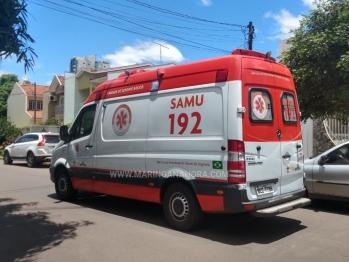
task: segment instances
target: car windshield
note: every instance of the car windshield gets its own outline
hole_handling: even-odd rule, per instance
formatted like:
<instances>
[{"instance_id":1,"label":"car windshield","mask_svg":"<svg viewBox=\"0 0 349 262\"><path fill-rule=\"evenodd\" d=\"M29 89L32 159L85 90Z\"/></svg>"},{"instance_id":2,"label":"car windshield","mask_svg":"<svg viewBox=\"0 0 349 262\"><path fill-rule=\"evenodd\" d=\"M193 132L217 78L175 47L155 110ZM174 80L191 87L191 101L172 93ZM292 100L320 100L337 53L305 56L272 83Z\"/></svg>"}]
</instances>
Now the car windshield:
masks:
<instances>
[{"instance_id":1,"label":"car windshield","mask_svg":"<svg viewBox=\"0 0 349 262\"><path fill-rule=\"evenodd\" d=\"M46 141L46 143L59 143L60 139L59 140L59 136L53 135L45 135Z\"/></svg>"}]
</instances>

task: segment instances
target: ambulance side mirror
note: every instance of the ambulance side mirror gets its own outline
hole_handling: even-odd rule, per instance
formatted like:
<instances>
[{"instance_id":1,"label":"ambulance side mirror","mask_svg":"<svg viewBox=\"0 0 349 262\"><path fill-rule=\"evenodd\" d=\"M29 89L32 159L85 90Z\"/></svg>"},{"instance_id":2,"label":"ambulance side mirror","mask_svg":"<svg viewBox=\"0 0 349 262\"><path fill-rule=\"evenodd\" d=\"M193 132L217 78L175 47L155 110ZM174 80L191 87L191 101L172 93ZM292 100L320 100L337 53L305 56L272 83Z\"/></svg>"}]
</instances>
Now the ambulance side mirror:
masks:
<instances>
[{"instance_id":1,"label":"ambulance side mirror","mask_svg":"<svg viewBox=\"0 0 349 262\"><path fill-rule=\"evenodd\" d=\"M66 125L62 125L64 126L61 126L59 131L60 139L65 142L66 142L66 143L71 141L71 136L68 132L68 127Z\"/></svg>"}]
</instances>

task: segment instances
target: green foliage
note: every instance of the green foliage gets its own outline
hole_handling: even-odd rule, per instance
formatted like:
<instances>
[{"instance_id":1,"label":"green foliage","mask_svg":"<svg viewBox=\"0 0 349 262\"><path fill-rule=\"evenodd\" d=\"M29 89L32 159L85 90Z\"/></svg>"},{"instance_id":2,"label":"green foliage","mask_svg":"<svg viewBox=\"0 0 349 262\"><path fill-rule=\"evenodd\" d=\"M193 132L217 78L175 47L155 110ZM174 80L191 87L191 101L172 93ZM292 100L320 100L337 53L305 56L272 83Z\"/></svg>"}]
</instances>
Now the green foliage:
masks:
<instances>
[{"instance_id":1,"label":"green foliage","mask_svg":"<svg viewBox=\"0 0 349 262\"><path fill-rule=\"evenodd\" d=\"M281 55L281 62L290 68L294 78L303 119L314 118L318 119L335 118L347 122L349 115L349 107L348 107L349 95L349 0L317 0L317 8L311 11L309 15L303 17L299 28L293 31L294 37L287 41L292 46Z\"/></svg>"},{"instance_id":2,"label":"green foliage","mask_svg":"<svg viewBox=\"0 0 349 262\"><path fill-rule=\"evenodd\" d=\"M53 118L49 118L51 119L48 119L45 121L43 125L53 125L58 126L62 125L62 122Z\"/></svg>"},{"instance_id":3,"label":"green foliage","mask_svg":"<svg viewBox=\"0 0 349 262\"><path fill-rule=\"evenodd\" d=\"M0 77L0 117L2 116L6 118L7 116L7 101L8 97L11 92L14 85L18 80L17 76L12 74L5 74Z\"/></svg>"},{"instance_id":4,"label":"green foliage","mask_svg":"<svg viewBox=\"0 0 349 262\"><path fill-rule=\"evenodd\" d=\"M0 115L0 144L1 146L3 142L7 140L11 140L15 138L19 135L21 134L21 130L11 123L12 122L7 121L6 117L1 117Z\"/></svg>"},{"instance_id":5,"label":"green foliage","mask_svg":"<svg viewBox=\"0 0 349 262\"><path fill-rule=\"evenodd\" d=\"M24 0L1 0L0 3L0 60L3 55L5 59L13 54L17 56L17 62L24 62L24 66L25 72L33 68L34 64L34 56L37 57L37 56L32 47L27 44L35 42L33 38L27 33L27 5Z\"/></svg>"}]
</instances>

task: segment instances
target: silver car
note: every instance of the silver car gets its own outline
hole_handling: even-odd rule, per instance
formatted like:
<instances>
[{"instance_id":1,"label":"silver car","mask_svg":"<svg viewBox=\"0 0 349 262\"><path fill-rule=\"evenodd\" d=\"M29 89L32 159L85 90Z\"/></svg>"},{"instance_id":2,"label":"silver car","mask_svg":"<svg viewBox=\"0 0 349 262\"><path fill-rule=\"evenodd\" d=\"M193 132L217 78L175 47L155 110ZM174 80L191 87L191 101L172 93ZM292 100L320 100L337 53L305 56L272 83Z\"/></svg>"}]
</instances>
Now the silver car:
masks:
<instances>
[{"instance_id":1,"label":"silver car","mask_svg":"<svg viewBox=\"0 0 349 262\"><path fill-rule=\"evenodd\" d=\"M330 149L319 155L311 158L304 161L305 183L309 198L314 198L334 200L349 201L349 141L348 141Z\"/></svg>"},{"instance_id":2,"label":"silver car","mask_svg":"<svg viewBox=\"0 0 349 262\"><path fill-rule=\"evenodd\" d=\"M28 167L34 167L39 165L46 161L50 161L51 159L52 151L59 142L60 141L58 133L29 133L20 137L14 142L5 148L3 160L5 164L12 164L13 160L23 160L27 162Z\"/></svg>"}]
</instances>

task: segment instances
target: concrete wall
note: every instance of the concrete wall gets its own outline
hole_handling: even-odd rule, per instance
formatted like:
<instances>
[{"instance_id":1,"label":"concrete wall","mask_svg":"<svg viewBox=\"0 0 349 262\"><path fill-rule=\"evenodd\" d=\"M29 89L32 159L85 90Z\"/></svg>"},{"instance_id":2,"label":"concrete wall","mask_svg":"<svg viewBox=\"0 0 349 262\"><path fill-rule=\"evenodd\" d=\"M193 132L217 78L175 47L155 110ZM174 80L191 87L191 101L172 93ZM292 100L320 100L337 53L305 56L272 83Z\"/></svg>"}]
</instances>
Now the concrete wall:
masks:
<instances>
[{"instance_id":1,"label":"concrete wall","mask_svg":"<svg viewBox=\"0 0 349 262\"><path fill-rule=\"evenodd\" d=\"M55 118L55 108L56 102L51 102L49 101L49 97L51 93L49 92L45 92L43 95L43 117L42 121L44 122L48 119L51 118Z\"/></svg>"}]
</instances>

